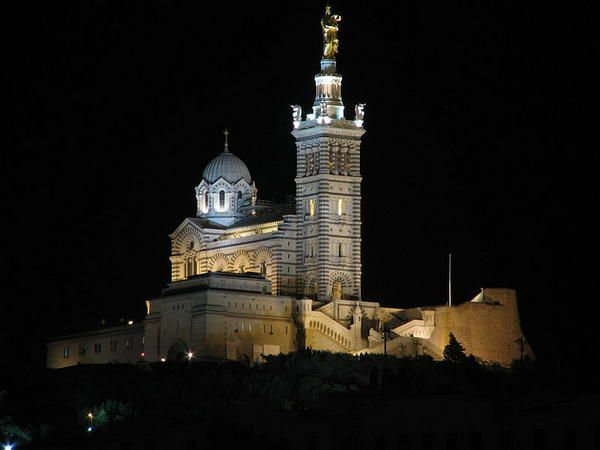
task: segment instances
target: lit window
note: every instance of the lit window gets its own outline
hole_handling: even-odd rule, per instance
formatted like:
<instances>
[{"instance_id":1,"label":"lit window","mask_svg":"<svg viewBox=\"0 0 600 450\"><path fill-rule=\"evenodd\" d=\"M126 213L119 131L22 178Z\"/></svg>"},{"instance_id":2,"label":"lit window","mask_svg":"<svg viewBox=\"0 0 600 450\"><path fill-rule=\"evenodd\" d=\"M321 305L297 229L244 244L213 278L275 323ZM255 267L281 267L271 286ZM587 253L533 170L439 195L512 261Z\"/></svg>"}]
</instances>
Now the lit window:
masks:
<instances>
[{"instance_id":1,"label":"lit window","mask_svg":"<svg viewBox=\"0 0 600 450\"><path fill-rule=\"evenodd\" d=\"M219 206L221 211L222 211L226 210L225 201L225 192L226 191L222 190L220 191L219 192Z\"/></svg>"},{"instance_id":2,"label":"lit window","mask_svg":"<svg viewBox=\"0 0 600 450\"><path fill-rule=\"evenodd\" d=\"M310 216L314 216L315 214L315 203L314 199L310 199L309 202L309 214Z\"/></svg>"},{"instance_id":3,"label":"lit window","mask_svg":"<svg viewBox=\"0 0 600 450\"><path fill-rule=\"evenodd\" d=\"M70 347L64 347L63 352L63 357L65 358L69 358L70 354Z\"/></svg>"},{"instance_id":4,"label":"lit window","mask_svg":"<svg viewBox=\"0 0 600 450\"><path fill-rule=\"evenodd\" d=\"M191 276L196 275L196 262L194 258L189 258L187 261L186 269L186 273L187 277Z\"/></svg>"},{"instance_id":5,"label":"lit window","mask_svg":"<svg viewBox=\"0 0 600 450\"><path fill-rule=\"evenodd\" d=\"M205 191L204 194L204 199L203 212L206 213L208 212L209 208L209 195L208 191Z\"/></svg>"},{"instance_id":6,"label":"lit window","mask_svg":"<svg viewBox=\"0 0 600 450\"><path fill-rule=\"evenodd\" d=\"M343 213L343 199L340 198L339 200L338 198L337 211L338 216L341 216Z\"/></svg>"}]
</instances>

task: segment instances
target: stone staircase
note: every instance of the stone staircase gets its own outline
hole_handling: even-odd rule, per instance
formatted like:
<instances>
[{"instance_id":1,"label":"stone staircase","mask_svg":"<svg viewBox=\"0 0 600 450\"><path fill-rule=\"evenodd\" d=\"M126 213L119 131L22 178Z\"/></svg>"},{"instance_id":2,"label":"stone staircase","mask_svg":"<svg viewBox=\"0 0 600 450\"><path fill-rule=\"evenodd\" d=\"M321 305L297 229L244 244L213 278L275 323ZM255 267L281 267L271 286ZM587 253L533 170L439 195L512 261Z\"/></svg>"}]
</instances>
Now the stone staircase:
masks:
<instances>
[{"instance_id":1,"label":"stone staircase","mask_svg":"<svg viewBox=\"0 0 600 450\"><path fill-rule=\"evenodd\" d=\"M305 326L307 330L312 330L320 332L348 351L353 350L353 334L351 330L340 324L325 314L319 311L312 311L310 315L306 320Z\"/></svg>"}]
</instances>

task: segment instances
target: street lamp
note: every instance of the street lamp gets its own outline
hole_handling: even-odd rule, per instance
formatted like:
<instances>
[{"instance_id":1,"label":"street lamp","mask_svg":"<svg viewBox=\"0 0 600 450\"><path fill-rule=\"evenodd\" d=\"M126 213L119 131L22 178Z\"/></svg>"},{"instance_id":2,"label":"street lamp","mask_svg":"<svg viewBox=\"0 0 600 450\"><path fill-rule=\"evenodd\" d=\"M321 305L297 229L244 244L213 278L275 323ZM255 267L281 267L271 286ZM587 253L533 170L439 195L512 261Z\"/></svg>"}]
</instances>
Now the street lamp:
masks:
<instances>
[{"instance_id":1,"label":"street lamp","mask_svg":"<svg viewBox=\"0 0 600 450\"><path fill-rule=\"evenodd\" d=\"M93 424L94 416L92 412L90 410L87 415L88 425L87 430L88 432L92 432L93 430Z\"/></svg>"}]
</instances>

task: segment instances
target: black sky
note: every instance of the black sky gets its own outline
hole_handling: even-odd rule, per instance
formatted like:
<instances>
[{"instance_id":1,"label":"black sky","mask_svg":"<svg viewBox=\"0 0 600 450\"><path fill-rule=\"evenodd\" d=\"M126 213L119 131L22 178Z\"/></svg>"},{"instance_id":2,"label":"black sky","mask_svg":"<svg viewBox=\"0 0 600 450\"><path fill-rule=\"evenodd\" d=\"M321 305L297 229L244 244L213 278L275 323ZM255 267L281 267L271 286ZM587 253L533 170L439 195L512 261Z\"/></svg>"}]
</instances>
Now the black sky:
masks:
<instances>
[{"instance_id":1,"label":"black sky","mask_svg":"<svg viewBox=\"0 0 600 450\"><path fill-rule=\"evenodd\" d=\"M2 305L6 351L28 363L38 363L44 338L92 326L102 319L142 318L145 299L158 295L169 278L169 233L195 209L194 192L206 163L221 151L225 126L231 131L231 149L247 163L263 199L281 199L294 192L295 155L289 104L301 104L306 112L314 97L313 75L319 70L321 2L273 2L223 3L207 9L205 2L81 2L26 3L8 15L10 36L6 71L11 111L6 134L14 138L2 154L6 217L10 219L2 256L6 281ZM599 57L593 34L592 1L576 10L514 4L467 6L453 1L392 7L382 2L337 1L333 8L343 16L338 69L344 75L343 94L349 116L356 102L367 102L366 132L362 149L364 298L399 307L446 302L447 296L447 254L454 253L454 300L460 302L470 299L482 286L517 288L524 330L538 354L553 357L570 346L556 343L557 326L564 321L564 305L573 313L587 300L566 298L558 292L571 289L563 267L577 263L571 253L582 223L571 214L582 178L592 171L585 156L585 131L592 123L592 61ZM597 292L596 278L586 281Z\"/></svg>"}]
</instances>

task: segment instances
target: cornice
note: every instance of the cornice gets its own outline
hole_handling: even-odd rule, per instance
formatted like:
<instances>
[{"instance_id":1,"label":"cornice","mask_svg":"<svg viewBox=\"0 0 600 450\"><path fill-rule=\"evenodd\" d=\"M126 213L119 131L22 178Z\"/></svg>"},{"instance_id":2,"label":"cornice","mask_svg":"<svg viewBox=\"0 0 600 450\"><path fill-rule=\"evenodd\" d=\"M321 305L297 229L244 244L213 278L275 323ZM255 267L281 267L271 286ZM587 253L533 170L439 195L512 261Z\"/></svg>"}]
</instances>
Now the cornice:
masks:
<instances>
[{"instance_id":1,"label":"cornice","mask_svg":"<svg viewBox=\"0 0 600 450\"><path fill-rule=\"evenodd\" d=\"M292 130L292 135L299 141L312 138L319 136L326 137L339 137L352 138L358 141L366 131L364 128L358 128L354 123L354 122L343 119L341 120L332 120L330 124L319 124L317 120L307 121L301 122L299 128Z\"/></svg>"}]
</instances>

